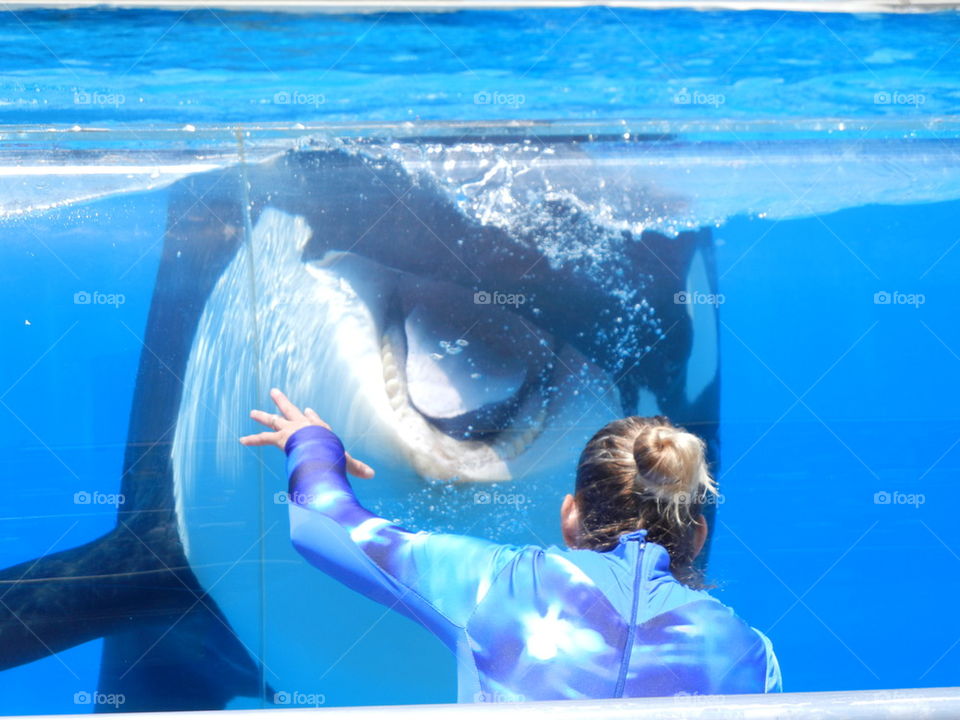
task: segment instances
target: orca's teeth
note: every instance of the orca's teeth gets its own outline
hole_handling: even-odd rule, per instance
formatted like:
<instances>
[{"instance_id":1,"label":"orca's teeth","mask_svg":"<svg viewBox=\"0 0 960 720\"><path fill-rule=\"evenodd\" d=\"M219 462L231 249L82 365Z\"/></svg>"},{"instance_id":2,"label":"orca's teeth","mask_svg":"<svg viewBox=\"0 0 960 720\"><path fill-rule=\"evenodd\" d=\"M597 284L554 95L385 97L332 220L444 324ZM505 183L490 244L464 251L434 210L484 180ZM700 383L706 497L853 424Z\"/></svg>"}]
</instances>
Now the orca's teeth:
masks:
<instances>
[{"instance_id":1,"label":"orca's teeth","mask_svg":"<svg viewBox=\"0 0 960 720\"><path fill-rule=\"evenodd\" d=\"M532 424L527 427L511 427L499 429L492 441L455 438L433 426L409 401L402 353L403 346L402 329L393 324L382 334L380 351L383 368L384 388L389 403L396 415L398 429L404 450L412 466L421 476L442 480L481 481L503 481L513 479L507 463L527 450L542 433L549 413L538 393L531 393L517 413L517 417L533 417Z\"/></svg>"}]
</instances>

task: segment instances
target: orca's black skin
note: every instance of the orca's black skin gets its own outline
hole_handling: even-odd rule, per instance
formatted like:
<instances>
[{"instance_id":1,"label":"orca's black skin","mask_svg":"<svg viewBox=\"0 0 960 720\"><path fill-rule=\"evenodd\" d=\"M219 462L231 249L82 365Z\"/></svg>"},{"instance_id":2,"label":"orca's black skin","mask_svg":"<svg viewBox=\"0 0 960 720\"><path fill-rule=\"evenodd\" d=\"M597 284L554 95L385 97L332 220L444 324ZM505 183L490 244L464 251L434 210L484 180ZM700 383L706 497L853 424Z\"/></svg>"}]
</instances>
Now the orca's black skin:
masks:
<instances>
[{"instance_id":1,"label":"orca's black skin","mask_svg":"<svg viewBox=\"0 0 960 720\"><path fill-rule=\"evenodd\" d=\"M676 239L648 231L638 238L624 235L623 252L600 273L573 264L553 269L530 240L465 217L440 190L411 176L397 164L336 150L290 152L267 164L206 173L181 180L170 188L168 224L137 375L121 489L126 498L115 529L96 541L0 571L0 670L16 666L103 636L105 640L99 690L105 693L124 693L127 702L119 708L97 705L97 711L220 709L236 696L271 697L259 666L233 634L214 601L206 595L190 569L177 533L170 454L189 351L206 299L245 237L244 204L249 197L251 227L267 206L305 217L313 232L303 260L319 259L328 249L353 252L413 277L455 283L467 289L522 293L533 300L515 308L524 319L574 346L618 381L625 415L635 413L639 387L649 387L659 400L662 412L706 438L712 463L718 463L719 381L716 377L694 406L686 402L684 391L692 333L685 305L674 303L674 294L682 289L694 251L704 252L713 293L716 283L709 230L681 233ZM637 278L652 281L643 293L669 331L659 342L646 325L613 322L624 310L609 289ZM558 202L553 208L553 228L535 232L601 233L591 219ZM653 348L637 362L637 355L616 353L618 342L632 348ZM611 329L606 337L597 337L598 327Z\"/></svg>"}]
</instances>

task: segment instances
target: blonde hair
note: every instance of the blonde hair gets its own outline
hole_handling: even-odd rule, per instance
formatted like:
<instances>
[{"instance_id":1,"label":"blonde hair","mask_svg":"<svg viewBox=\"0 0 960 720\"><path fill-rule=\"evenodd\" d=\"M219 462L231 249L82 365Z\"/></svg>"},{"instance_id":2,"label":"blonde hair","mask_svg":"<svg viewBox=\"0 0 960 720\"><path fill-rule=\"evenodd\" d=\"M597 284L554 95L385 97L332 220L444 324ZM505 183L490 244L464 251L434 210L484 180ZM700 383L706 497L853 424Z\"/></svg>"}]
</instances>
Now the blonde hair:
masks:
<instances>
[{"instance_id":1,"label":"blonde hair","mask_svg":"<svg viewBox=\"0 0 960 720\"><path fill-rule=\"evenodd\" d=\"M702 586L702 573L692 565L695 555L695 529L702 516L702 506L711 494L717 495L716 485L708 470L703 439L673 424L663 416L647 417L631 416L607 424L591 438L581 454L577 470L576 498L581 517L584 546L604 550L615 546L622 534L642 528L647 530L647 539L665 547L671 558L671 570L679 580L693 586Z\"/></svg>"}]
</instances>

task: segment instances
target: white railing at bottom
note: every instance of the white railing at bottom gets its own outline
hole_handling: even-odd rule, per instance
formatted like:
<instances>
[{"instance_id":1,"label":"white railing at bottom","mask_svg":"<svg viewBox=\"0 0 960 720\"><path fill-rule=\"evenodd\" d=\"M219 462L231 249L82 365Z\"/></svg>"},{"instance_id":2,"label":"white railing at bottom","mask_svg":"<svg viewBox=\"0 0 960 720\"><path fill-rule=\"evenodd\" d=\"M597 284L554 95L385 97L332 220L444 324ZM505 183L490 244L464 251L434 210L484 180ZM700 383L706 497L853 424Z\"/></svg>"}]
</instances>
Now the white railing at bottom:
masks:
<instances>
[{"instance_id":1,"label":"white railing at bottom","mask_svg":"<svg viewBox=\"0 0 960 720\"><path fill-rule=\"evenodd\" d=\"M308 714L317 720L365 720L372 719L429 720L442 718L451 720L488 718L503 719L517 717L526 720L781 720L865 720L902 718L912 720L954 720L960 718L960 688L933 688L877 691L855 691L726 696L704 696L692 695L663 698L517 703L484 703L453 705L423 705L351 708L281 708L261 710L233 710L202 712L121 713L111 715L112 720L223 720L283 720L283 715L293 713L301 720ZM29 716L29 720L83 718L89 715L61 715L57 716Z\"/></svg>"}]
</instances>

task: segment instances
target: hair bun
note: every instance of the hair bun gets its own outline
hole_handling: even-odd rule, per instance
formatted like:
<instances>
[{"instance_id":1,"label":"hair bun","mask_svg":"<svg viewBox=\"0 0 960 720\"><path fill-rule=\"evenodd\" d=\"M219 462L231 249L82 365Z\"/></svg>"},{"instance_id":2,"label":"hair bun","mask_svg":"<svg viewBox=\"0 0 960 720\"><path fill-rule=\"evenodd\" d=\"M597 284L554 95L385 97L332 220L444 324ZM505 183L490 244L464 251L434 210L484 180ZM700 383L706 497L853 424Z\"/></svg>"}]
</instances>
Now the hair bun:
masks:
<instances>
[{"instance_id":1,"label":"hair bun","mask_svg":"<svg viewBox=\"0 0 960 720\"><path fill-rule=\"evenodd\" d=\"M676 427L657 424L650 424L639 429L633 444L633 455L637 468L636 487L643 493L653 493L662 502L679 510L679 506L691 504L709 491L715 491L715 486L707 471L705 456L705 445L699 437Z\"/></svg>"},{"instance_id":2,"label":"hair bun","mask_svg":"<svg viewBox=\"0 0 960 720\"><path fill-rule=\"evenodd\" d=\"M638 470L649 463L648 458L652 452L661 452L663 441L659 433L655 436L653 432L653 426L645 426L640 429L635 436L632 451Z\"/></svg>"}]
</instances>

